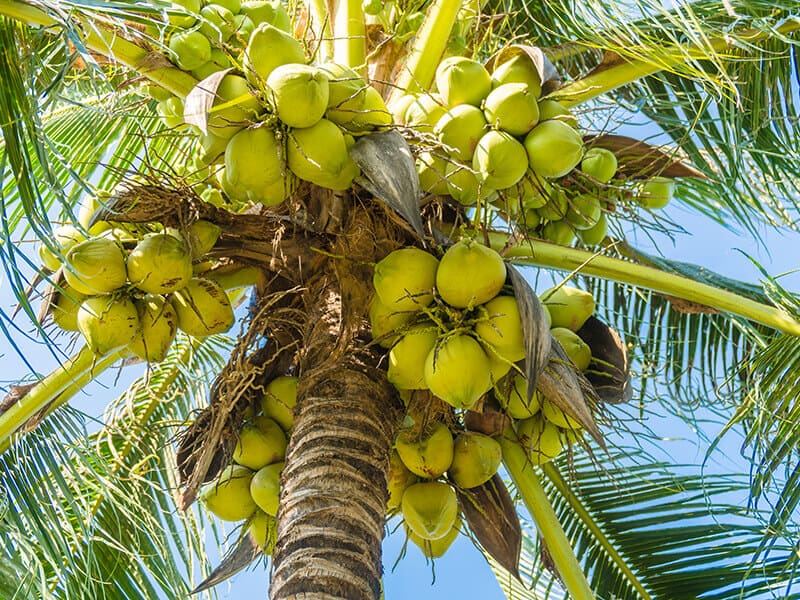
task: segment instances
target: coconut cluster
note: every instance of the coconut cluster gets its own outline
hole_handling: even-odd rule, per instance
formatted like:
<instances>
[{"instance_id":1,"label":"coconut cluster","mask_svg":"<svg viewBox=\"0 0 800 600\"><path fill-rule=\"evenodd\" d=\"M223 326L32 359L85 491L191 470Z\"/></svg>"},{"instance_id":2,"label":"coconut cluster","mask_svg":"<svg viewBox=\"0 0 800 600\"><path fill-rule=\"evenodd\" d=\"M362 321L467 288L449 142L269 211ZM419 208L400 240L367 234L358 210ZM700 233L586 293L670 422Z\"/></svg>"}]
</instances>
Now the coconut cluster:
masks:
<instances>
[{"instance_id":1,"label":"coconut cluster","mask_svg":"<svg viewBox=\"0 0 800 600\"><path fill-rule=\"evenodd\" d=\"M355 70L337 63L309 64L305 43L293 36L289 14L280 2L226 0L225 3L188 6L187 11L197 19L183 21L167 30L171 55L177 66L203 79L223 69L230 69L215 88L215 99L205 118L206 132L191 124L190 129L197 137L194 168L208 170L213 175L211 190L203 191L215 205L224 202L223 193L233 206L240 202L255 202L270 206L280 204L291 194L299 179L333 190L349 189L360 170L348 153L356 137L392 124L392 117L380 94ZM159 101L158 110L168 127L182 127L185 121L196 123L199 115L184 107L181 100L154 88L152 92Z\"/></svg>"},{"instance_id":2,"label":"coconut cluster","mask_svg":"<svg viewBox=\"0 0 800 600\"><path fill-rule=\"evenodd\" d=\"M244 530L266 554L271 554L276 541L276 529L275 520L279 504L280 478L283 469L287 445L293 424L293 412L297 397L297 377L287 375L275 378L267 386L260 403L260 414L255 415L242 425L234 450L231 463L224 469L216 480L207 484L200 490L199 497L204 507L221 520L233 522L244 521Z\"/></svg>"},{"instance_id":3,"label":"coconut cluster","mask_svg":"<svg viewBox=\"0 0 800 600\"><path fill-rule=\"evenodd\" d=\"M227 331L234 323L233 309L224 289L214 280L198 276L204 262L203 256L216 244L220 230L215 224L201 220L194 223L184 232L168 228L147 232L132 228L116 227L101 221L89 227L89 220L84 218L80 228L68 225L54 229L53 246L42 245L39 250L45 269L63 273L63 282L48 310L56 325L64 331L79 331L92 351L99 355L126 349L129 354L150 362L158 362L164 359L179 329L189 335L200 338Z\"/></svg>"}]
</instances>

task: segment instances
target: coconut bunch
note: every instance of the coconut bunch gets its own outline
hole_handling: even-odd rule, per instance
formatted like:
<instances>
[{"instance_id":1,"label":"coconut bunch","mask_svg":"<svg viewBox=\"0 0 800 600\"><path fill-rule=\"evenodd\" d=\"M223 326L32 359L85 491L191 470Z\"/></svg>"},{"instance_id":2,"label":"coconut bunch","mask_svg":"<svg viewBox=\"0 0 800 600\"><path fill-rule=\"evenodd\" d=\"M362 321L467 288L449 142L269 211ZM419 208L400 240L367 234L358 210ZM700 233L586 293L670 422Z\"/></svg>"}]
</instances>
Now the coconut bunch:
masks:
<instances>
[{"instance_id":1,"label":"coconut bunch","mask_svg":"<svg viewBox=\"0 0 800 600\"><path fill-rule=\"evenodd\" d=\"M100 222L88 229L101 232L95 236L87 233L88 219L81 229L71 226L58 227L54 232L54 247L41 246L40 251L46 270L62 272L63 280L48 310L57 326L64 331L79 331L92 351L101 356L125 348L131 354L149 362L158 362L164 359L179 329L191 336L203 337L226 331L234 324L233 310L224 289L215 281L197 276L195 270L202 270L205 255L216 243L220 230L212 223L200 220L191 225L185 233L169 228L139 236L131 230Z\"/></svg>"},{"instance_id":2,"label":"coconut bunch","mask_svg":"<svg viewBox=\"0 0 800 600\"><path fill-rule=\"evenodd\" d=\"M234 522L243 521L246 533L264 553L271 554L276 540L275 519L279 505L280 475L283 470L288 438L293 424L293 412L297 395L297 377L282 376L270 381L260 402L260 413L244 423L239 433L230 464L224 469L216 480L205 485L200 491L199 497L204 507L221 520Z\"/></svg>"}]
</instances>

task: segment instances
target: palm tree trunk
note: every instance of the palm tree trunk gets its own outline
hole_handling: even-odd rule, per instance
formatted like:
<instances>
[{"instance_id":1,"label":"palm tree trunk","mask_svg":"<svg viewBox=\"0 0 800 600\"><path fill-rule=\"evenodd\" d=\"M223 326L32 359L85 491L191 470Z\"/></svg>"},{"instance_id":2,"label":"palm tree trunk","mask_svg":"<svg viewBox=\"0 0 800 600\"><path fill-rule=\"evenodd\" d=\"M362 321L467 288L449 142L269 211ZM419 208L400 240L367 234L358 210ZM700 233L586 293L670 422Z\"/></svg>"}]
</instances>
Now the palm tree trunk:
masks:
<instances>
[{"instance_id":1,"label":"palm tree trunk","mask_svg":"<svg viewBox=\"0 0 800 600\"><path fill-rule=\"evenodd\" d=\"M378 249L373 238L360 252L348 238L336 251L344 259L328 261L322 273L309 283L306 304L310 318L301 363L295 420L282 479L270 598L276 600L295 598L316 599L377 600L381 594L381 550L388 493L386 475L392 446L402 414L402 402L377 365L380 354L368 346L366 310L371 293L371 266L367 266Z\"/></svg>"}]
</instances>

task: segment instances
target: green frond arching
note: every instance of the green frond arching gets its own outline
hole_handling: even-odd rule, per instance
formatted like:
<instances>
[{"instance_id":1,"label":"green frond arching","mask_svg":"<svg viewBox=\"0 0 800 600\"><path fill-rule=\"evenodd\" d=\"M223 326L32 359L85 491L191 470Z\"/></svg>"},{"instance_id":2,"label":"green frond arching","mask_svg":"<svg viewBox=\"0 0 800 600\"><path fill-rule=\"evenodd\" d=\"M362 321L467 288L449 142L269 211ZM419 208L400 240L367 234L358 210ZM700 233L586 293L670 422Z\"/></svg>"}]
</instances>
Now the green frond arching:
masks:
<instances>
[{"instance_id":1,"label":"green frond arching","mask_svg":"<svg viewBox=\"0 0 800 600\"><path fill-rule=\"evenodd\" d=\"M736 500L749 489L747 476L742 474L716 474L707 477L697 473L697 466L660 463L636 450L629 449L625 456L612 456L600 466L581 453L569 460L561 459L543 469L547 491L599 598L642 599L727 599L769 597L798 598L800 592L787 590L792 582L791 572L785 568L792 554L792 541L784 539L776 541L772 554L755 568L750 561L761 543L763 529L759 514L749 514ZM533 533L526 531L521 564L534 568L524 571L525 585L534 589L525 594L523 585L513 584L501 571L498 578L508 598L563 598L563 592L538 559L541 548Z\"/></svg>"},{"instance_id":2,"label":"green frond arching","mask_svg":"<svg viewBox=\"0 0 800 600\"><path fill-rule=\"evenodd\" d=\"M85 417L73 409L63 407L1 456L4 506L8 508L0 514L4 569L0 571L0 590L11 590L3 598L36 597L57 599L178 597L189 592L198 568L207 569L205 557L206 525L194 512L179 513L165 490L176 489L172 438L178 425L207 397L206 384L221 367L221 357L230 347L224 338L212 338L199 345L184 340L174 346L166 362L153 367L107 408L104 427L89 434Z\"/></svg>"}]
</instances>

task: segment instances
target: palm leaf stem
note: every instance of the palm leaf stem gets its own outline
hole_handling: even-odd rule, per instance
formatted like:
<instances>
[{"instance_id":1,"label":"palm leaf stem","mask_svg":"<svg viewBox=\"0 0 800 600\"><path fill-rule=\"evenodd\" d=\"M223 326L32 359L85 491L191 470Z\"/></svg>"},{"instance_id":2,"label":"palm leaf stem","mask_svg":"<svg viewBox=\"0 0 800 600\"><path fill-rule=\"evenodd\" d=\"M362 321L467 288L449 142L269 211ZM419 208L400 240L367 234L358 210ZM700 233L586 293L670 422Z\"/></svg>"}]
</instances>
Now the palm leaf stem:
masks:
<instances>
[{"instance_id":1,"label":"palm leaf stem","mask_svg":"<svg viewBox=\"0 0 800 600\"><path fill-rule=\"evenodd\" d=\"M658 72L667 70L686 61L687 56L699 61L709 58L709 51L719 52L731 46L740 39L750 43L762 41L776 34L785 34L800 30L800 20L792 19L783 23L771 31L752 28L737 32L730 36L718 37L710 39L706 48L690 48L675 46L665 49L666 58L659 63L645 60L627 60L606 68L597 70L558 89L554 94L560 103L567 107L573 107L608 92Z\"/></svg>"},{"instance_id":2,"label":"palm leaf stem","mask_svg":"<svg viewBox=\"0 0 800 600\"><path fill-rule=\"evenodd\" d=\"M76 392L120 359L122 354L118 351L99 357L85 345L78 353L41 380L13 405L0 415L0 453L6 450L11 438L22 425L56 398L62 403L70 397L65 392L71 391Z\"/></svg>"},{"instance_id":3,"label":"palm leaf stem","mask_svg":"<svg viewBox=\"0 0 800 600\"><path fill-rule=\"evenodd\" d=\"M118 33L105 29L100 25L79 21L87 35L84 41L87 48L112 58L129 67L176 95L184 98L198 82L194 77L176 67L165 66L166 61L160 62L154 61L149 51L121 37ZM46 27L59 26L58 21L39 8L14 0L0 0L0 14L28 24Z\"/></svg>"},{"instance_id":4,"label":"palm leaf stem","mask_svg":"<svg viewBox=\"0 0 800 600\"><path fill-rule=\"evenodd\" d=\"M795 336L800 336L800 323L784 311L776 307L763 304L728 291L657 269L575 248L566 247L539 240L528 239L517 243L509 243L508 235L500 232L489 232L490 245L515 263L558 269L564 271L579 271L583 274L628 284L673 296L749 319Z\"/></svg>"},{"instance_id":5,"label":"palm leaf stem","mask_svg":"<svg viewBox=\"0 0 800 600\"><path fill-rule=\"evenodd\" d=\"M360 0L339 0L335 9L334 24L334 61L357 70L363 76L367 74L366 55L366 26Z\"/></svg>"},{"instance_id":6,"label":"palm leaf stem","mask_svg":"<svg viewBox=\"0 0 800 600\"><path fill-rule=\"evenodd\" d=\"M518 440L505 437L506 434L515 437L511 431L504 435L501 445L504 464L534 521L565 587L573 600L594 600L594 595L577 558L552 506L523 446Z\"/></svg>"},{"instance_id":7,"label":"palm leaf stem","mask_svg":"<svg viewBox=\"0 0 800 600\"><path fill-rule=\"evenodd\" d=\"M622 557L615 546L581 501L571 490L558 469L553 463L549 462L542 466L544 475L549 479L559 493L569 504L577 516L589 530L596 541L600 545L627 580L640 596L642 600L652 600L652 597L630 566L629 561Z\"/></svg>"}]
</instances>

